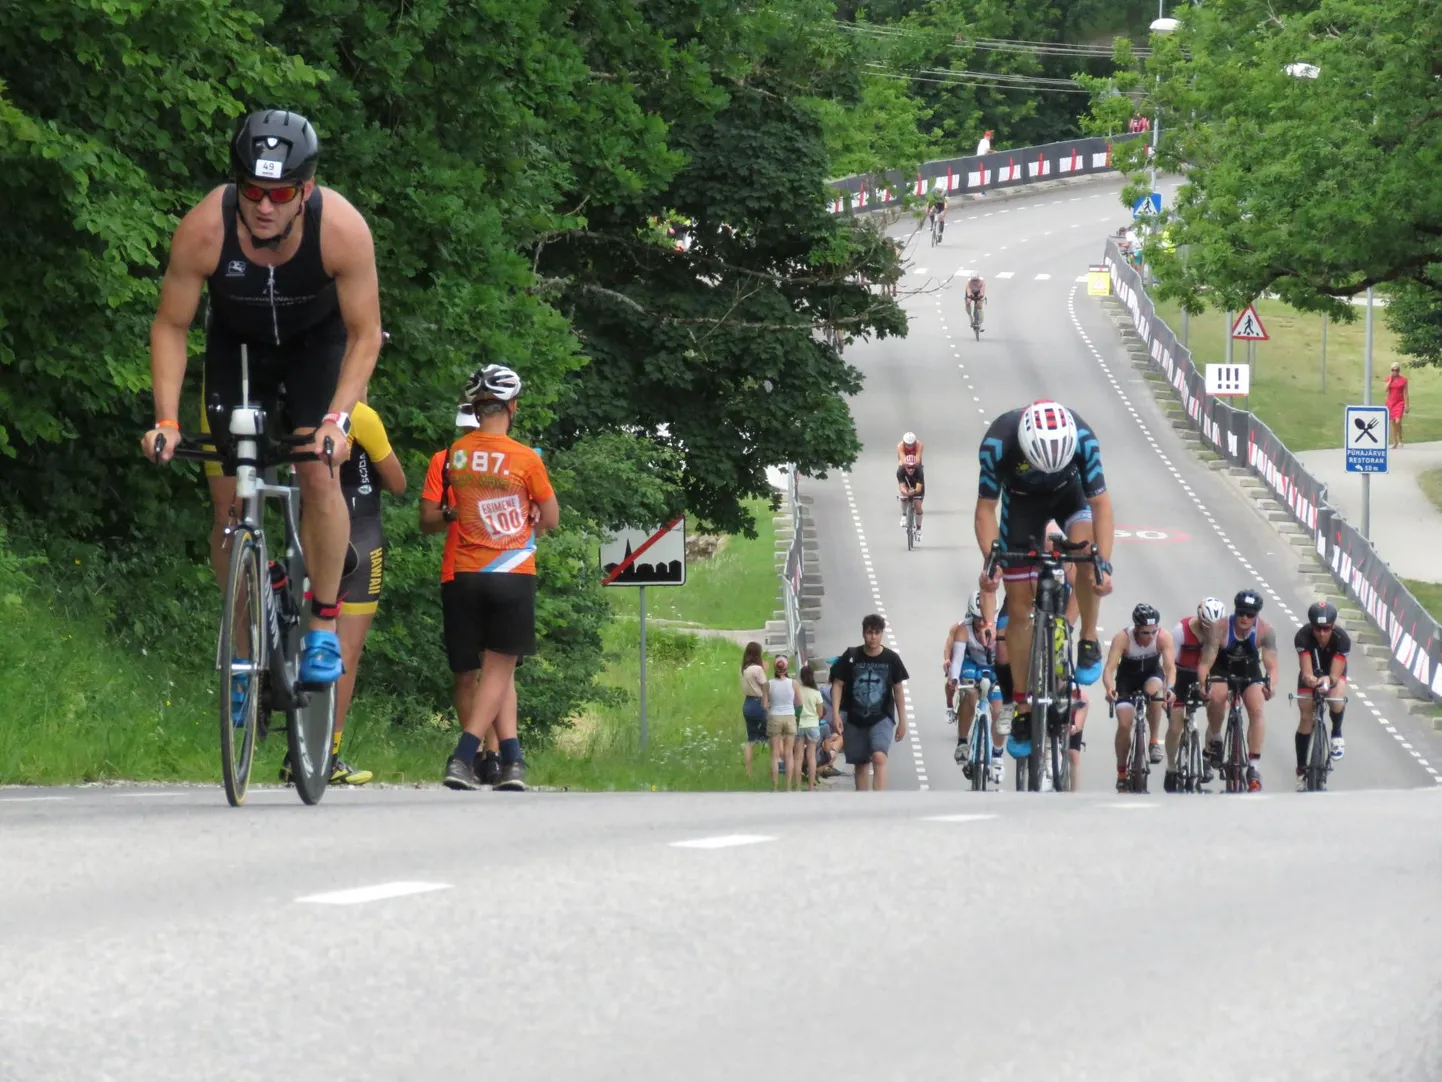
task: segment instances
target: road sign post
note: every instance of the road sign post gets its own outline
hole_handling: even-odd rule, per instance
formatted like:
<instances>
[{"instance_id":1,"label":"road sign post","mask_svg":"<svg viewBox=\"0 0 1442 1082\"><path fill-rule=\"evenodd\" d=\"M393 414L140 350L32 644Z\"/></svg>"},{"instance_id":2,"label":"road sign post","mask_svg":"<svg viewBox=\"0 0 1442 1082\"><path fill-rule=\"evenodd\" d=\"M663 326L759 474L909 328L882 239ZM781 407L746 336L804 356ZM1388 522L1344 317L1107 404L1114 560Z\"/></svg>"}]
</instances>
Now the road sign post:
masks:
<instances>
[{"instance_id":1,"label":"road sign post","mask_svg":"<svg viewBox=\"0 0 1442 1082\"><path fill-rule=\"evenodd\" d=\"M666 525L650 530L624 530L614 537L602 542L599 549L599 560L603 574L603 587L634 586L639 590L640 695L640 749L645 752L648 740L647 707L647 645L646 586L684 586L686 568L685 519L682 515Z\"/></svg>"}]
</instances>

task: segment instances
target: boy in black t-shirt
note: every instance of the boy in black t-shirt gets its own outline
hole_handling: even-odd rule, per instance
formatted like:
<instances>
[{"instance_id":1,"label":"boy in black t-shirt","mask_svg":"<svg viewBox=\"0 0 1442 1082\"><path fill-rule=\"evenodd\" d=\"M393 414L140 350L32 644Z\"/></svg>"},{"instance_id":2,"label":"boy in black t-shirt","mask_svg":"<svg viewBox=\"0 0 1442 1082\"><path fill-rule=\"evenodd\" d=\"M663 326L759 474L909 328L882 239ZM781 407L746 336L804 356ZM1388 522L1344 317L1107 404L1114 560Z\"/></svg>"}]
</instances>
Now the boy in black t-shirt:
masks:
<instances>
[{"instance_id":1,"label":"boy in black t-shirt","mask_svg":"<svg viewBox=\"0 0 1442 1082\"><path fill-rule=\"evenodd\" d=\"M879 615L871 614L864 618L862 625L864 644L845 651L831 668L831 686L834 728L843 733L846 761L854 767L855 789L862 791L872 788L879 791L886 787L887 754L894 740L902 740L906 737L904 681L910 677L899 655L881 644L886 621Z\"/></svg>"}]
</instances>

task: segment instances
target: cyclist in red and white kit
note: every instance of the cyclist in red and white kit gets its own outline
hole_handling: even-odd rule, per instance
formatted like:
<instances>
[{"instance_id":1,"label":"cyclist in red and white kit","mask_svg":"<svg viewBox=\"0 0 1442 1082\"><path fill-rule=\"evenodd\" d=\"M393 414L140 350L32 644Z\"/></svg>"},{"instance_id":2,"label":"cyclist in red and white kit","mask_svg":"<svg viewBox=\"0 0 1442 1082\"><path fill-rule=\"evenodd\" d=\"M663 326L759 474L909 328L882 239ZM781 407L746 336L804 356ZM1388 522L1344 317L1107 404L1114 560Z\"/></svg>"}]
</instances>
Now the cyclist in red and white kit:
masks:
<instances>
[{"instance_id":1,"label":"cyclist in red and white kit","mask_svg":"<svg viewBox=\"0 0 1442 1082\"><path fill-rule=\"evenodd\" d=\"M1215 643L1224 624L1226 613L1224 601L1214 597L1207 597L1198 605L1195 616L1185 617L1171 630L1176 653L1175 669L1176 676L1173 688L1174 698L1166 740L1167 768L1164 779L1164 792L1175 792L1178 772L1177 757L1180 737L1185 717L1187 697L1197 688L1198 664L1204 645L1210 641ZM1210 763L1204 761L1204 781L1210 781L1213 776ZM1205 688L1200 692L1205 699Z\"/></svg>"}]
</instances>

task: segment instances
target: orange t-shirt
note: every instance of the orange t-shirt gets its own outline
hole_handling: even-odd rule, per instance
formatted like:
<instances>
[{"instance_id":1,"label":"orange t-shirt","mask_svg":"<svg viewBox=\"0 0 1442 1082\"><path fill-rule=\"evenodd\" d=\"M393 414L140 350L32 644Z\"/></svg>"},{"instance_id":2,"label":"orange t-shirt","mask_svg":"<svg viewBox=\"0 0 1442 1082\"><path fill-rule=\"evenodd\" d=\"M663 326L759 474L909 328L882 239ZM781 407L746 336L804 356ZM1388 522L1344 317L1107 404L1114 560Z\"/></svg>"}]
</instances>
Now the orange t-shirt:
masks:
<instances>
[{"instance_id":1,"label":"orange t-shirt","mask_svg":"<svg viewBox=\"0 0 1442 1082\"><path fill-rule=\"evenodd\" d=\"M455 504L454 493L444 493L444 464L448 456L448 451L438 451L431 458L425 478L422 495L422 499L441 505L444 497L446 504ZM455 573L456 552L459 541L459 523L453 522L448 525L444 547L441 571L441 582L446 583L453 580Z\"/></svg>"},{"instance_id":2,"label":"orange t-shirt","mask_svg":"<svg viewBox=\"0 0 1442 1082\"><path fill-rule=\"evenodd\" d=\"M453 504L459 512L453 567L454 573L473 572L535 574L536 534L533 519L534 508L554 495L543 461L532 449L506 436L473 431L457 439L449 449L449 478Z\"/></svg>"}]
</instances>

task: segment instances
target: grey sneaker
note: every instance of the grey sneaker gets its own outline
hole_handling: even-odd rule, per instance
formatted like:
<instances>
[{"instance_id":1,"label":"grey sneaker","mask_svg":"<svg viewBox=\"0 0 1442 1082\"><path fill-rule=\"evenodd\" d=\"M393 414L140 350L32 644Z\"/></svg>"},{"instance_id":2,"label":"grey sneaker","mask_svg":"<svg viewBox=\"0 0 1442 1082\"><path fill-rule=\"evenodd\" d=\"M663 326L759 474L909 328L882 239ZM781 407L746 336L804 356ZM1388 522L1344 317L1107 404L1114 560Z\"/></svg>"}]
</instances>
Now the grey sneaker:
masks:
<instances>
[{"instance_id":1,"label":"grey sneaker","mask_svg":"<svg viewBox=\"0 0 1442 1082\"><path fill-rule=\"evenodd\" d=\"M480 784L471 765L460 759L451 756L447 763L443 782L445 786L452 789L472 791L478 789Z\"/></svg>"},{"instance_id":2,"label":"grey sneaker","mask_svg":"<svg viewBox=\"0 0 1442 1082\"><path fill-rule=\"evenodd\" d=\"M500 779L495 785L495 789L499 791L526 791L527 787L525 782L526 770L526 763L522 760L501 764Z\"/></svg>"}]
</instances>

